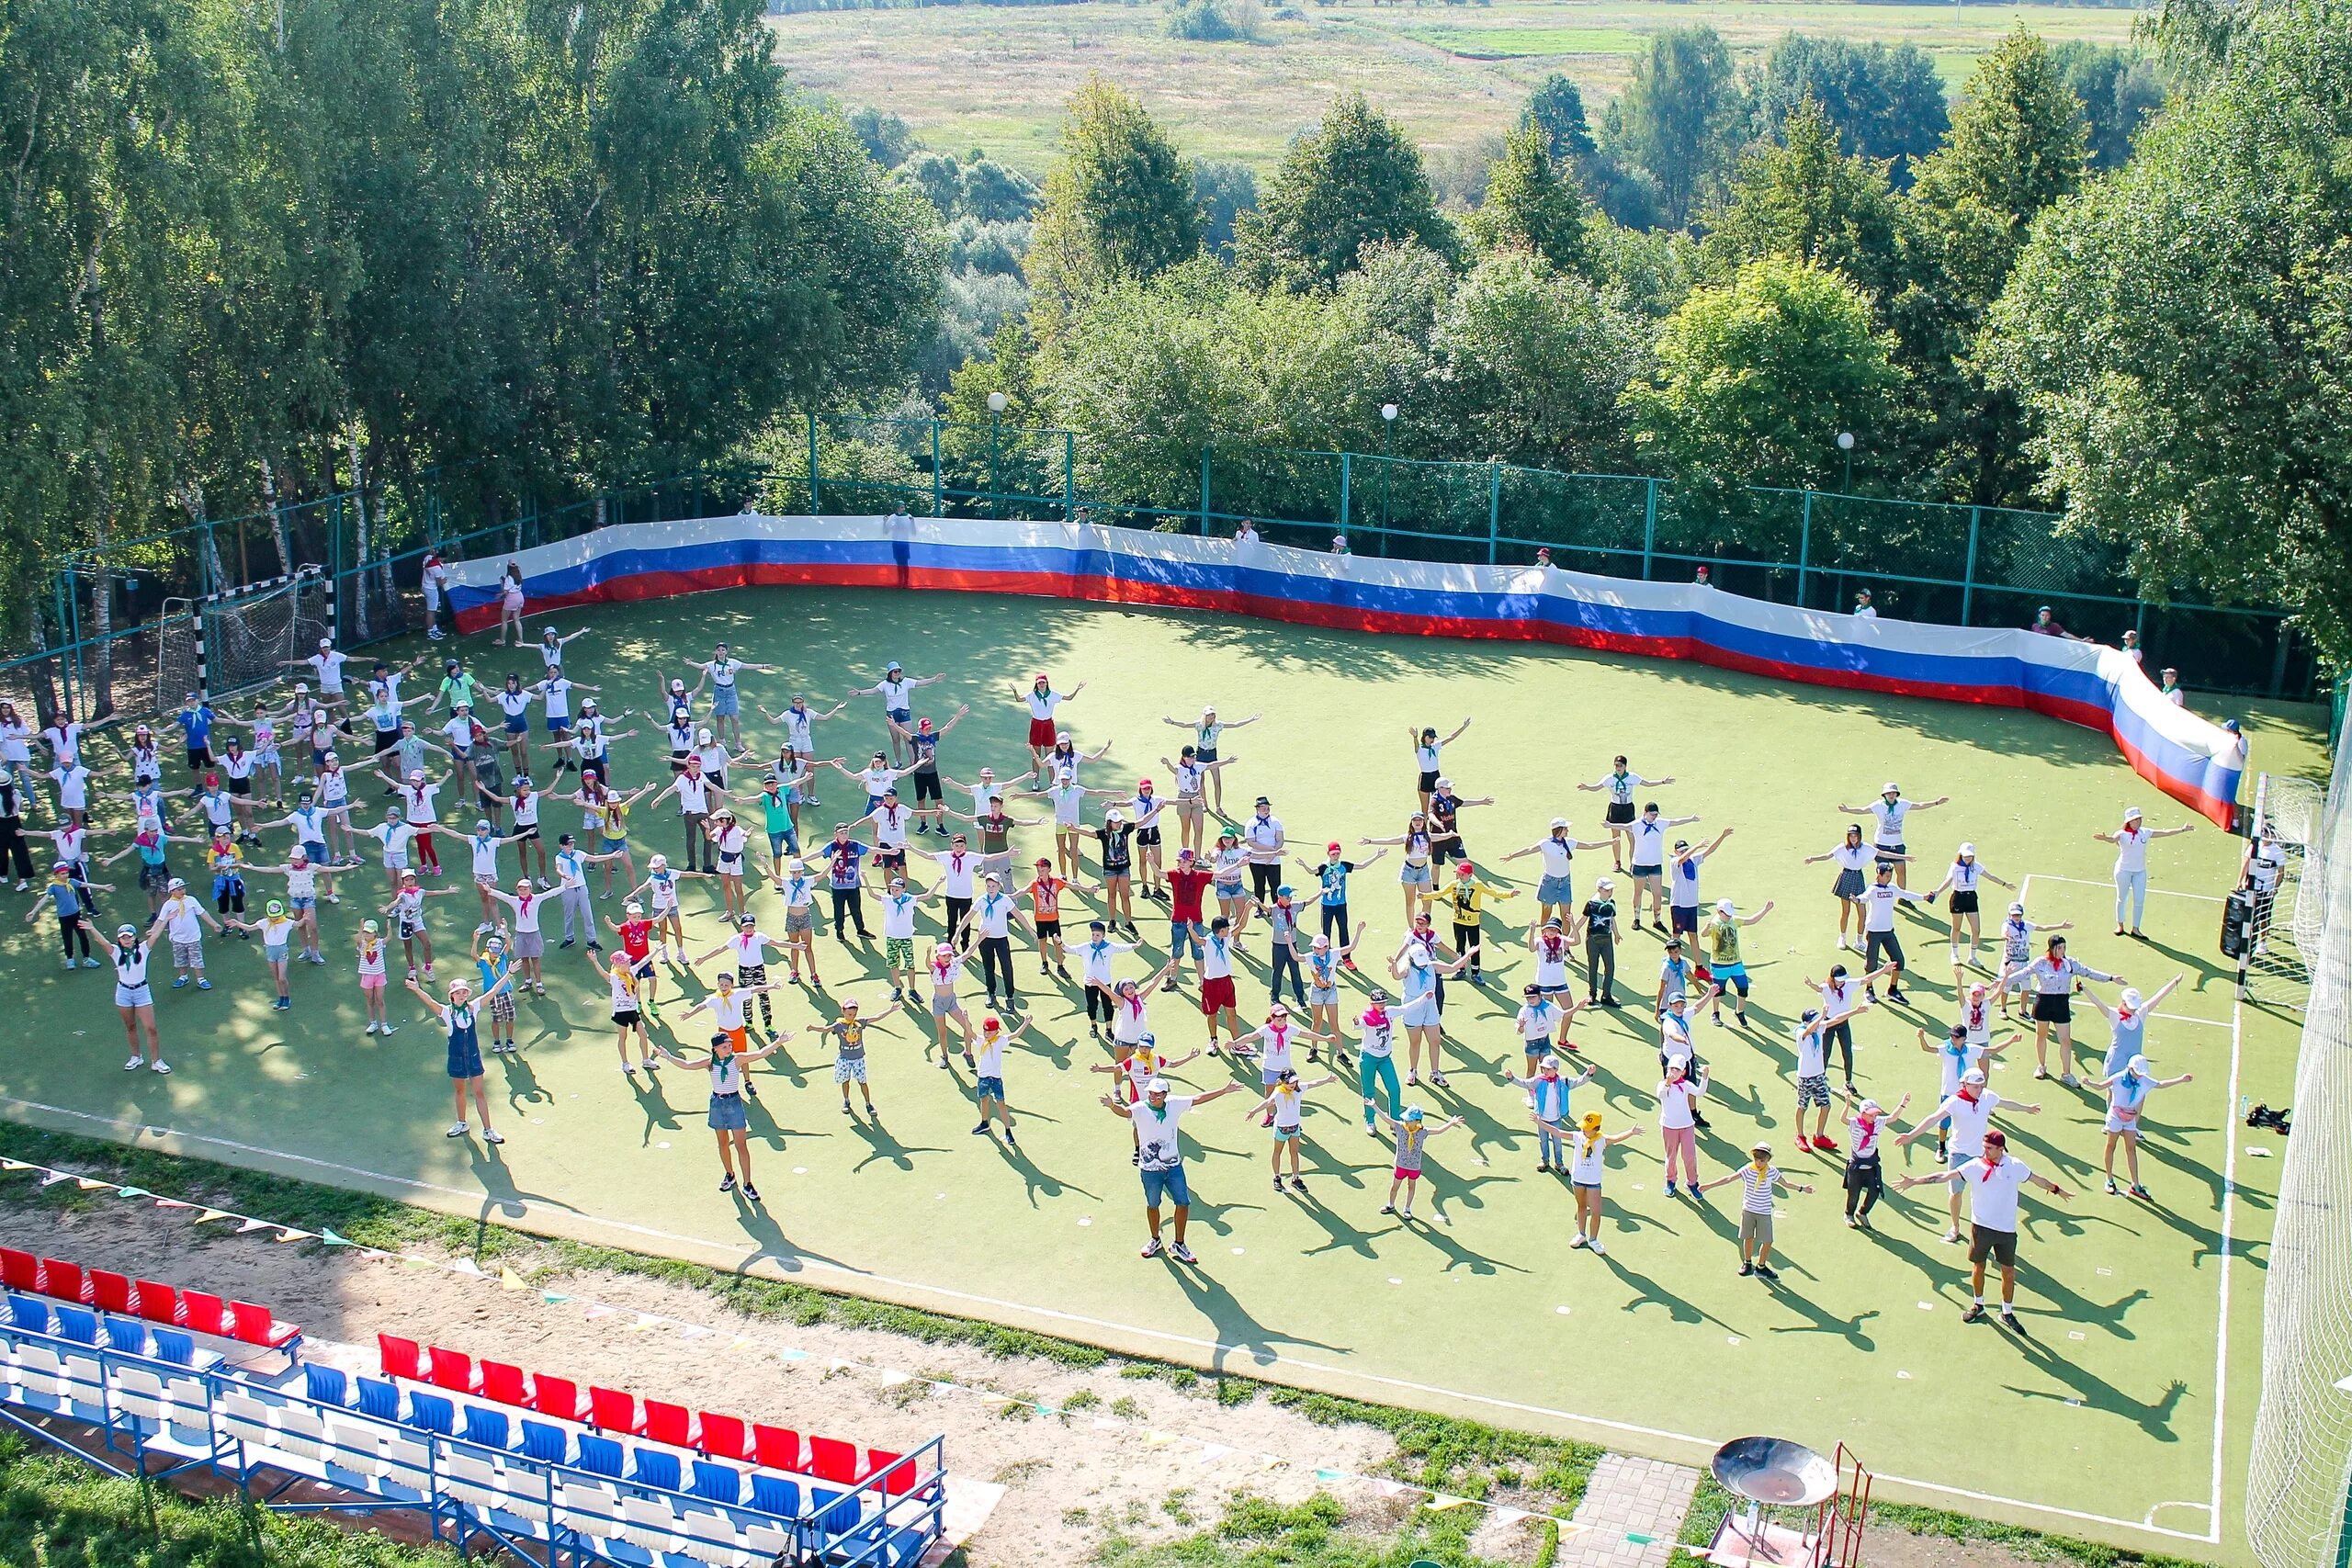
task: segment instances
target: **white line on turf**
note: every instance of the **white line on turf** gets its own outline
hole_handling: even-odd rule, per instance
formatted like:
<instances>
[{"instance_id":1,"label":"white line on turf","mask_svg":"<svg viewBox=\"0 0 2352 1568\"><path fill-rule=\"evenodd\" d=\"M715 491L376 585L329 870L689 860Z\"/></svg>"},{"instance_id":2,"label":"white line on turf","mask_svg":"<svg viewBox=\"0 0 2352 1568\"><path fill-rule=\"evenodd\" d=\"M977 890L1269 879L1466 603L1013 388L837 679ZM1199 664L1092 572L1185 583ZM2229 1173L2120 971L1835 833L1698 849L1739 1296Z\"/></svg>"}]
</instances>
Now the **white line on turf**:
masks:
<instances>
[{"instance_id":1,"label":"white line on turf","mask_svg":"<svg viewBox=\"0 0 2352 1568\"><path fill-rule=\"evenodd\" d=\"M2216 1544L2222 1540L2222 1507L2223 1503L2226 1413L2233 1211L2235 1195L2234 1168L2238 1147L2234 1134L2240 1086L2243 998L2233 1000L2231 1070L2222 1122L2225 1149L2222 1197L2219 1228L2220 1276L2215 1385L2215 1411L2211 1468L2211 1524L2207 1540Z\"/></svg>"},{"instance_id":2,"label":"white line on turf","mask_svg":"<svg viewBox=\"0 0 2352 1568\"><path fill-rule=\"evenodd\" d=\"M1216 1356L1245 1356L1256 1366L1283 1365L1379 1387L1425 1394L1544 1419L1668 1441L1712 1452L1722 1440L1606 1418L1300 1359L1260 1349L907 1280L824 1260L761 1253L789 1272L822 1272L975 1307L993 1308L1179 1345ZM340 1173L397 1189L440 1194L508 1212L540 1210L573 1224L583 1223L628 1235L689 1246L720 1255L741 1253L741 1246L606 1218L560 1204L497 1197L485 1191L448 1187L275 1148L2 1095L0 1103L156 1138L169 1137ZM2219 1533L2199 1534L2113 1517L1881 1472L1881 1479L1927 1492L2052 1517L2200 1542L2217 1540Z\"/></svg>"},{"instance_id":3,"label":"white line on turf","mask_svg":"<svg viewBox=\"0 0 2352 1568\"><path fill-rule=\"evenodd\" d=\"M2224 903L2225 899L2218 897L2181 892L2168 888L2150 887L2149 892L2152 897L2178 897L2210 903ZM2101 887L2112 890L2114 886L2111 881L2075 878L2050 874L2040 874L2041 880L2065 883L2075 886Z\"/></svg>"}]
</instances>

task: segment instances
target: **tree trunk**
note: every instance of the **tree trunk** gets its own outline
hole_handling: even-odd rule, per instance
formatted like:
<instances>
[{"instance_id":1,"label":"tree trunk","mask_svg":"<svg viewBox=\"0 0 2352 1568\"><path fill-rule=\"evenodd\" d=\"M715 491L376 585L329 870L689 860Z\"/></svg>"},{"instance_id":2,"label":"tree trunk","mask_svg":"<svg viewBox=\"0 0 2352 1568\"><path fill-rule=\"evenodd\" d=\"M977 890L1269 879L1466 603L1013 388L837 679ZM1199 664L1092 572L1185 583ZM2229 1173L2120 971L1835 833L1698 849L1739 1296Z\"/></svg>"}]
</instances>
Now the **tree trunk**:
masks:
<instances>
[{"instance_id":1,"label":"tree trunk","mask_svg":"<svg viewBox=\"0 0 2352 1568\"><path fill-rule=\"evenodd\" d=\"M62 706L58 689L56 660L51 658L38 658L27 666L38 725L45 728L58 717ZM31 606L30 626L32 649L37 655L49 653L50 645L41 608L37 602Z\"/></svg>"},{"instance_id":2,"label":"tree trunk","mask_svg":"<svg viewBox=\"0 0 2352 1568\"><path fill-rule=\"evenodd\" d=\"M372 637L375 622L371 605L373 576L368 567L372 548L371 518L366 497L360 451L356 434L354 430L348 437L353 471L349 489L353 494L356 523L353 558L352 596L357 622L355 642L364 643Z\"/></svg>"},{"instance_id":3,"label":"tree trunk","mask_svg":"<svg viewBox=\"0 0 2352 1568\"><path fill-rule=\"evenodd\" d=\"M91 577L92 595L89 633L96 641L94 663L94 690L90 718L95 723L111 716L114 711L114 639L112 636L111 573L108 559L112 515L108 435L101 429L93 435L93 461L97 489L95 565ZM79 592L75 575L68 572L65 584L67 593Z\"/></svg>"},{"instance_id":4,"label":"tree trunk","mask_svg":"<svg viewBox=\"0 0 2352 1568\"><path fill-rule=\"evenodd\" d=\"M287 521L279 504L276 468L266 457L259 459L261 472L263 497L269 517L272 536L282 574L289 574L295 570Z\"/></svg>"}]
</instances>

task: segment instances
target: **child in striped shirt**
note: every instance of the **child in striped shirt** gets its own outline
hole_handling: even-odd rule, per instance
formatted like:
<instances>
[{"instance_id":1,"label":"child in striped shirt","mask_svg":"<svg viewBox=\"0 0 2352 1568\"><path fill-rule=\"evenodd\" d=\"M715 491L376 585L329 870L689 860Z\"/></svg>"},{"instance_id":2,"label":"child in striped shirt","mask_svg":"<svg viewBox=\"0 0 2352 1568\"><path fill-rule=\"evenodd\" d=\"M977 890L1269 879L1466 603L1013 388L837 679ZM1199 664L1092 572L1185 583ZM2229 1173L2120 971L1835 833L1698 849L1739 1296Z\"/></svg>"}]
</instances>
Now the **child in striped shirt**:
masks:
<instances>
[{"instance_id":1,"label":"child in striped shirt","mask_svg":"<svg viewBox=\"0 0 2352 1568\"><path fill-rule=\"evenodd\" d=\"M1744 1185L1739 1236L1741 1253L1740 1276L1755 1275L1768 1281L1777 1281L1778 1274L1769 1264L1773 1244L1773 1190L1777 1184L1793 1191L1810 1194L1815 1188L1792 1180L1770 1163L1771 1145L1759 1141L1751 1147L1751 1162L1700 1186L1700 1192L1737 1180Z\"/></svg>"}]
</instances>

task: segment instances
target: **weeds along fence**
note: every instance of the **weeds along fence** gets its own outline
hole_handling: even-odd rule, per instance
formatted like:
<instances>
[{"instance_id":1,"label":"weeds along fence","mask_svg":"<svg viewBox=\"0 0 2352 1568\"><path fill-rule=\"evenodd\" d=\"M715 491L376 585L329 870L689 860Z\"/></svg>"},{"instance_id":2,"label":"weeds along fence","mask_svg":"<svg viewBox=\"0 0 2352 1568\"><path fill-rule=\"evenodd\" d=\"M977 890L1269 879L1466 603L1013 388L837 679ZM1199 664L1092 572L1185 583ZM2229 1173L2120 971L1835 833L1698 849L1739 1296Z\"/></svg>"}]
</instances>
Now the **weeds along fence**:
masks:
<instances>
[{"instance_id":1,"label":"weeds along fence","mask_svg":"<svg viewBox=\"0 0 2352 1568\"><path fill-rule=\"evenodd\" d=\"M427 479L323 498L75 550L56 558L17 653L0 661L0 696L87 721L152 714L176 705L175 649L191 639L212 651L256 585L310 570L328 588L323 615L342 647L356 648L419 627L423 558L430 549L453 561L506 553L607 525L700 516L749 505L776 514L912 512L931 516L1091 522L1171 531L1228 533L1248 518L1269 542L1395 558L1482 563L1525 562L1544 548L1564 568L1626 578L1686 581L1702 566L1724 591L1820 610L1849 609L1866 588L1883 615L1962 626L2022 626L2045 604L2076 632L2110 641L2137 631L2153 666L2176 665L2194 690L2302 699L2320 694L2317 663L2279 611L2143 600L2117 547L2060 532L2057 514L1798 490L1679 484L1652 478L1229 444L1126 443L1114 451L1078 431L1018 424L818 414L805 418L790 456L616 487L562 503L488 495Z\"/></svg>"}]
</instances>

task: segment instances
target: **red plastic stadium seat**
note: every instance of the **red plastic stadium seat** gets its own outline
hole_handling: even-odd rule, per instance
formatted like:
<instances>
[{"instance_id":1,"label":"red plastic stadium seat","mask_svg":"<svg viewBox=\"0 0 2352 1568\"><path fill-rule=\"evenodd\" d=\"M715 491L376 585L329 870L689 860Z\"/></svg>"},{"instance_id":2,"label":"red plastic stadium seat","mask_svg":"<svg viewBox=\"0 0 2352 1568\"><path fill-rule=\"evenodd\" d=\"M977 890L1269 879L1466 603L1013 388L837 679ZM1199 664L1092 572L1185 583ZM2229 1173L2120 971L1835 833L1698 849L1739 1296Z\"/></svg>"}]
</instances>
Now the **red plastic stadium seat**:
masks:
<instances>
[{"instance_id":1,"label":"red plastic stadium seat","mask_svg":"<svg viewBox=\"0 0 2352 1568\"><path fill-rule=\"evenodd\" d=\"M57 1299L74 1303L87 1303L90 1299L90 1286L85 1272L79 1265L54 1258L45 1258L40 1260L41 1277L40 1292Z\"/></svg>"},{"instance_id":2,"label":"red plastic stadium seat","mask_svg":"<svg viewBox=\"0 0 2352 1568\"><path fill-rule=\"evenodd\" d=\"M917 1483L917 1466L910 1462L902 1462L906 1457L901 1453L874 1449L867 1449L868 1478L888 1471L882 1482L883 1491L888 1495L901 1495L912 1492ZM899 1467L891 1471L893 1465Z\"/></svg>"},{"instance_id":3,"label":"red plastic stadium seat","mask_svg":"<svg viewBox=\"0 0 2352 1568\"><path fill-rule=\"evenodd\" d=\"M481 1391L485 1397L510 1405L526 1406L530 1404L524 1372L519 1367L485 1359L480 1363Z\"/></svg>"},{"instance_id":4,"label":"red plastic stadium seat","mask_svg":"<svg viewBox=\"0 0 2352 1568\"><path fill-rule=\"evenodd\" d=\"M534 1373L531 1382L531 1405L538 1412L558 1419L574 1421L584 1419L578 1387L573 1382L542 1373Z\"/></svg>"},{"instance_id":5,"label":"red plastic stadium seat","mask_svg":"<svg viewBox=\"0 0 2352 1568\"><path fill-rule=\"evenodd\" d=\"M634 1394L593 1385L590 1393L593 1425L606 1432L635 1434L639 1430Z\"/></svg>"},{"instance_id":6,"label":"red plastic stadium seat","mask_svg":"<svg viewBox=\"0 0 2352 1568\"><path fill-rule=\"evenodd\" d=\"M0 1283L12 1291L38 1293L40 1275L40 1260L34 1253L21 1249L0 1247Z\"/></svg>"},{"instance_id":7,"label":"red plastic stadium seat","mask_svg":"<svg viewBox=\"0 0 2352 1568\"><path fill-rule=\"evenodd\" d=\"M277 1321L267 1307L243 1302L231 1302L230 1308L233 1337L242 1342L290 1352L302 1337L299 1325Z\"/></svg>"},{"instance_id":8,"label":"red plastic stadium seat","mask_svg":"<svg viewBox=\"0 0 2352 1568\"><path fill-rule=\"evenodd\" d=\"M678 1447L694 1447L692 1433L693 1422L691 1412L682 1405L649 1399L644 1402L643 1435L652 1440Z\"/></svg>"},{"instance_id":9,"label":"red plastic stadium seat","mask_svg":"<svg viewBox=\"0 0 2352 1568\"><path fill-rule=\"evenodd\" d=\"M132 1313L132 1283L128 1275L93 1269L89 1273L96 1305L107 1312L126 1314Z\"/></svg>"},{"instance_id":10,"label":"red plastic stadium seat","mask_svg":"<svg viewBox=\"0 0 2352 1568\"><path fill-rule=\"evenodd\" d=\"M702 1450L711 1458L741 1461L752 1458L751 1435L745 1423L739 1417L703 1412L698 1416Z\"/></svg>"},{"instance_id":11,"label":"red plastic stadium seat","mask_svg":"<svg viewBox=\"0 0 2352 1568\"><path fill-rule=\"evenodd\" d=\"M207 1292L185 1289L180 1292L183 1325L194 1332L224 1337L232 1337L233 1329L226 1301L220 1296Z\"/></svg>"},{"instance_id":12,"label":"red plastic stadium seat","mask_svg":"<svg viewBox=\"0 0 2352 1568\"><path fill-rule=\"evenodd\" d=\"M855 1445L847 1441L811 1435L808 1439L809 1456L809 1472L820 1479L842 1484L854 1484L858 1479L858 1456Z\"/></svg>"},{"instance_id":13,"label":"red plastic stadium seat","mask_svg":"<svg viewBox=\"0 0 2352 1568\"><path fill-rule=\"evenodd\" d=\"M803 1470L802 1447L799 1436L794 1431L763 1423L754 1423L753 1429L755 1462L763 1468L787 1472L798 1472Z\"/></svg>"},{"instance_id":14,"label":"red plastic stadium seat","mask_svg":"<svg viewBox=\"0 0 2352 1568\"><path fill-rule=\"evenodd\" d=\"M380 1366L385 1376L397 1379L418 1380L422 1375L420 1345L413 1340L379 1333Z\"/></svg>"},{"instance_id":15,"label":"red plastic stadium seat","mask_svg":"<svg viewBox=\"0 0 2352 1568\"><path fill-rule=\"evenodd\" d=\"M427 1379L435 1386L458 1393L471 1393L475 1387L471 1361L468 1355L433 1346L426 1350L428 1360Z\"/></svg>"},{"instance_id":16,"label":"red plastic stadium seat","mask_svg":"<svg viewBox=\"0 0 2352 1568\"><path fill-rule=\"evenodd\" d=\"M134 1281L134 1310L138 1315L152 1322L175 1324L180 1321L181 1306L178 1292L175 1287L156 1281L141 1279Z\"/></svg>"}]
</instances>

